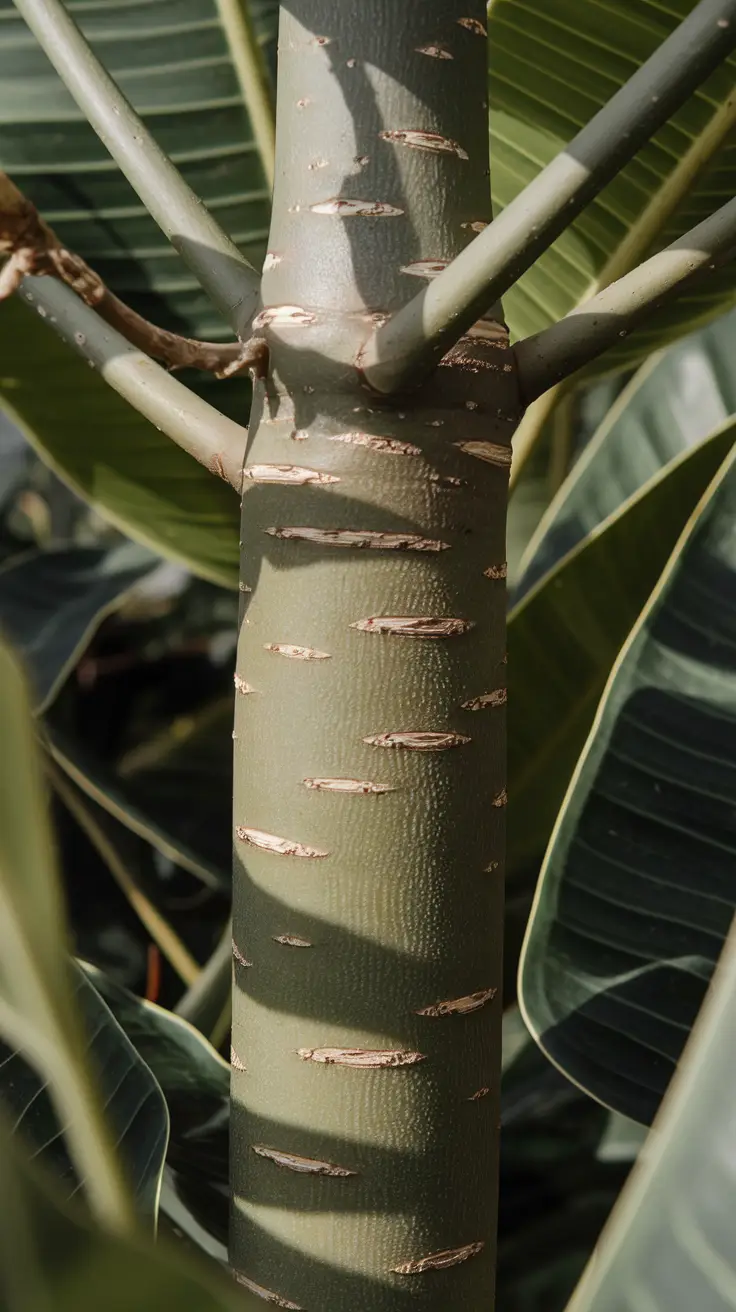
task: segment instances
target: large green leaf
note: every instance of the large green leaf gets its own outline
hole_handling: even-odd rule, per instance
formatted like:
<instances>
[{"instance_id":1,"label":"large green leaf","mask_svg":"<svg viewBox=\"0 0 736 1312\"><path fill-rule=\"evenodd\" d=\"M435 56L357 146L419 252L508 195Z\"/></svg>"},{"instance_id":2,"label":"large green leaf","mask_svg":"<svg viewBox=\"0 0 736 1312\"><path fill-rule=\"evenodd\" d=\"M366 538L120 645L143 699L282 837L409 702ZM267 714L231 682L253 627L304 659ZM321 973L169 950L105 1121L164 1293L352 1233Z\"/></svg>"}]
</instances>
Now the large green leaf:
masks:
<instances>
[{"instance_id":1,"label":"large green leaf","mask_svg":"<svg viewBox=\"0 0 736 1312\"><path fill-rule=\"evenodd\" d=\"M15 298L0 305L0 349L2 356L0 403L44 460L84 499L125 533L173 560L181 561L201 576L230 587L237 585L239 508L233 489L207 471L129 406L25 305Z\"/></svg>"},{"instance_id":2,"label":"large green leaf","mask_svg":"<svg viewBox=\"0 0 736 1312\"><path fill-rule=\"evenodd\" d=\"M36 710L41 710L51 701L103 619L119 606L136 586L159 566L160 560L147 550L132 543L124 543L111 549L78 547L28 553L0 568L0 627L22 656L36 696Z\"/></svg>"},{"instance_id":3,"label":"large green leaf","mask_svg":"<svg viewBox=\"0 0 736 1312\"><path fill-rule=\"evenodd\" d=\"M148 1244L142 1239L124 1239L91 1227L82 1213L63 1202L47 1177L21 1155L5 1124L0 1125L0 1304L4 1312L117 1312L162 1312L163 1308L183 1312L260 1312L264 1303L237 1286L167 1244Z\"/></svg>"},{"instance_id":4,"label":"large green leaf","mask_svg":"<svg viewBox=\"0 0 736 1312\"><path fill-rule=\"evenodd\" d=\"M75 1001L83 1020L89 1061L98 1079L104 1112L140 1214L155 1220L168 1137L167 1105L151 1071L84 973L75 967L73 978L76 991ZM31 1067L20 1052L0 1041L0 1107L12 1114L14 1127L37 1159L56 1177L66 1196L71 1197L86 1185L74 1166L45 1080Z\"/></svg>"},{"instance_id":5,"label":"large green leaf","mask_svg":"<svg viewBox=\"0 0 736 1312\"><path fill-rule=\"evenodd\" d=\"M733 1113L733 1071L736 1040L736 935L731 931L713 985L642 1160L624 1192L581 1283L568 1306L568 1312L704 1312L732 1312L736 1307L736 1235L733 1224L733 1201L736 1188L736 1131Z\"/></svg>"},{"instance_id":6,"label":"large green leaf","mask_svg":"<svg viewBox=\"0 0 736 1312\"><path fill-rule=\"evenodd\" d=\"M731 923L736 899L736 457L732 454L710 488L617 663L568 794L547 854L527 939L520 976L527 1021L549 1056L590 1093L633 1119L649 1122L669 1081Z\"/></svg>"},{"instance_id":7,"label":"large green leaf","mask_svg":"<svg viewBox=\"0 0 736 1312\"><path fill-rule=\"evenodd\" d=\"M491 60L492 184L496 209L504 208L614 94L696 4L692 0L553 0L492 0L489 25ZM705 83L505 297L505 310L514 334L521 337L539 331L631 266L625 247L635 245L633 264L683 234L732 197L736 187L736 101L732 94L735 63L733 58ZM736 296L736 271L733 267L661 311L605 358L599 367L612 368L645 355L733 303ZM644 215L651 219L651 229L644 232Z\"/></svg>"},{"instance_id":8,"label":"large green leaf","mask_svg":"<svg viewBox=\"0 0 736 1312\"><path fill-rule=\"evenodd\" d=\"M508 857L511 876L540 860L612 665L656 582L691 511L735 440L736 420L731 420L702 444L679 458L653 478L536 586L510 614L508 641L510 675Z\"/></svg>"},{"instance_id":9,"label":"large green leaf","mask_svg":"<svg viewBox=\"0 0 736 1312\"><path fill-rule=\"evenodd\" d=\"M728 315L644 364L611 408L542 518L522 561L514 598L517 602L530 588L667 464L700 441L736 411L736 314Z\"/></svg>"}]
</instances>

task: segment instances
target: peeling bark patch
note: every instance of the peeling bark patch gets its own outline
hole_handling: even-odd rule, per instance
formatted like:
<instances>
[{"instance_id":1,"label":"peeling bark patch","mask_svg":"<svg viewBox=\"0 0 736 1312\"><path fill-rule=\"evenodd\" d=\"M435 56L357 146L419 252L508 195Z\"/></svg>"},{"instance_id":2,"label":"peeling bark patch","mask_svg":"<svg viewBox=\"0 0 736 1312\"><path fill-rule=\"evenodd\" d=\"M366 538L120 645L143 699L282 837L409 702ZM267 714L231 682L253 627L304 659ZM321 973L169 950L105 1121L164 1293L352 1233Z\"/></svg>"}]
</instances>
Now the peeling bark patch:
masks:
<instances>
[{"instance_id":1,"label":"peeling bark patch","mask_svg":"<svg viewBox=\"0 0 736 1312\"><path fill-rule=\"evenodd\" d=\"M316 319L316 315L302 307L291 305L282 305L264 308L253 321L252 327L254 331L270 326L286 326L291 327L308 326L314 323Z\"/></svg>"},{"instance_id":2,"label":"peeling bark patch","mask_svg":"<svg viewBox=\"0 0 736 1312\"><path fill-rule=\"evenodd\" d=\"M239 591L242 593L251 593L252 591L251 587L241 580L239 583Z\"/></svg>"},{"instance_id":3,"label":"peeling bark patch","mask_svg":"<svg viewBox=\"0 0 736 1312\"><path fill-rule=\"evenodd\" d=\"M338 1177L344 1177L356 1176L357 1172L331 1163L276 1150L260 1145L251 1145L251 1149L255 1154L272 1161L277 1165L295 1172L303 1174Z\"/></svg>"},{"instance_id":4,"label":"peeling bark patch","mask_svg":"<svg viewBox=\"0 0 736 1312\"><path fill-rule=\"evenodd\" d=\"M432 1254L420 1259L411 1260L392 1269L394 1273L404 1275L413 1275L422 1274L429 1271L442 1270L455 1266L479 1254L485 1246L483 1240L454 1249L450 1249Z\"/></svg>"},{"instance_id":5,"label":"peeling bark patch","mask_svg":"<svg viewBox=\"0 0 736 1312\"><path fill-rule=\"evenodd\" d=\"M467 1101L479 1101L490 1094L490 1088L486 1086L479 1089L468 1098Z\"/></svg>"},{"instance_id":6,"label":"peeling bark patch","mask_svg":"<svg viewBox=\"0 0 736 1312\"><path fill-rule=\"evenodd\" d=\"M394 786L371 781L348 778L303 778L304 786L313 790L355 795L376 795L388 793L396 790Z\"/></svg>"},{"instance_id":7,"label":"peeling bark patch","mask_svg":"<svg viewBox=\"0 0 736 1312\"><path fill-rule=\"evenodd\" d=\"M469 221L461 224L463 229L472 231L476 233L479 233L489 226L488 221Z\"/></svg>"},{"instance_id":8,"label":"peeling bark patch","mask_svg":"<svg viewBox=\"0 0 736 1312\"><path fill-rule=\"evenodd\" d=\"M511 448L494 443L479 441L468 441L453 444L459 449L468 455L501 468L510 468L512 460L512 453Z\"/></svg>"},{"instance_id":9,"label":"peeling bark patch","mask_svg":"<svg viewBox=\"0 0 736 1312\"><path fill-rule=\"evenodd\" d=\"M310 948L314 945L309 941L294 935L286 934L273 936L273 940L281 945L297 948Z\"/></svg>"},{"instance_id":10,"label":"peeling bark patch","mask_svg":"<svg viewBox=\"0 0 736 1312\"><path fill-rule=\"evenodd\" d=\"M330 1065L342 1065L355 1068L393 1068L414 1065L426 1060L426 1055L416 1051L326 1048L302 1048L297 1050L297 1055L303 1060Z\"/></svg>"},{"instance_id":11,"label":"peeling bark patch","mask_svg":"<svg viewBox=\"0 0 736 1312\"><path fill-rule=\"evenodd\" d=\"M245 968L252 968L253 963L246 959L246 958L234 940L232 942L232 953L233 957L238 963L240 965Z\"/></svg>"},{"instance_id":12,"label":"peeling bark patch","mask_svg":"<svg viewBox=\"0 0 736 1312\"><path fill-rule=\"evenodd\" d=\"M455 489L467 487L468 483L465 479L453 476L445 476L433 472L430 476L430 481L440 487Z\"/></svg>"},{"instance_id":13,"label":"peeling bark patch","mask_svg":"<svg viewBox=\"0 0 736 1312\"><path fill-rule=\"evenodd\" d=\"M435 1018L453 1015L465 1015L470 1014L480 1009L496 996L498 990L494 987L476 992L459 998L439 1002L416 1011L416 1015Z\"/></svg>"},{"instance_id":14,"label":"peeling bark patch","mask_svg":"<svg viewBox=\"0 0 736 1312\"><path fill-rule=\"evenodd\" d=\"M233 1047L231 1045L230 1056L230 1063L232 1068L242 1073L246 1073L246 1068Z\"/></svg>"},{"instance_id":15,"label":"peeling bark patch","mask_svg":"<svg viewBox=\"0 0 736 1312\"><path fill-rule=\"evenodd\" d=\"M236 673L234 676L234 686L237 693L244 695L250 694L255 691L249 684Z\"/></svg>"},{"instance_id":16,"label":"peeling bark patch","mask_svg":"<svg viewBox=\"0 0 736 1312\"><path fill-rule=\"evenodd\" d=\"M451 60L455 57L444 47L432 44L415 48L416 52L434 58L442 60Z\"/></svg>"},{"instance_id":17,"label":"peeling bark patch","mask_svg":"<svg viewBox=\"0 0 736 1312\"><path fill-rule=\"evenodd\" d=\"M474 34L487 38L487 29L479 19L471 17L462 17L457 20L458 24Z\"/></svg>"},{"instance_id":18,"label":"peeling bark patch","mask_svg":"<svg viewBox=\"0 0 736 1312\"><path fill-rule=\"evenodd\" d=\"M312 648L289 644L270 643L264 645L264 649L274 654L278 654L291 659L306 661L326 660L331 658L330 654Z\"/></svg>"},{"instance_id":19,"label":"peeling bark patch","mask_svg":"<svg viewBox=\"0 0 736 1312\"><path fill-rule=\"evenodd\" d=\"M328 473L294 465L284 464L254 464L243 470L243 478L257 484L299 485L312 484L335 484L340 481L339 477Z\"/></svg>"},{"instance_id":20,"label":"peeling bark patch","mask_svg":"<svg viewBox=\"0 0 736 1312\"><path fill-rule=\"evenodd\" d=\"M396 217L404 214L404 210L385 202L342 198L334 198L314 204L310 208L312 213L328 215L334 215L345 218L357 216L372 217Z\"/></svg>"},{"instance_id":21,"label":"peeling bark patch","mask_svg":"<svg viewBox=\"0 0 736 1312\"><path fill-rule=\"evenodd\" d=\"M282 1297L258 1284L238 1271L232 1271L236 1281L256 1296L277 1307L290 1310L290 1312L304 1312L303 1308L299 1305Z\"/></svg>"},{"instance_id":22,"label":"peeling bark patch","mask_svg":"<svg viewBox=\"0 0 736 1312\"><path fill-rule=\"evenodd\" d=\"M507 688L500 688L461 703L462 710L476 711L503 706L507 703Z\"/></svg>"},{"instance_id":23,"label":"peeling bark patch","mask_svg":"<svg viewBox=\"0 0 736 1312\"><path fill-rule=\"evenodd\" d=\"M507 805L508 799L507 791L504 787L492 800L491 805L495 808L499 809L504 807Z\"/></svg>"},{"instance_id":24,"label":"peeling bark patch","mask_svg":"<svg viewBox=\"0 0 736 1312\"><path fill-rule=\"evenodd\" d=\"M484 576L493 580L504 580L507 578L508 570L506 561L499 564L489 566L484 572Z\"/></svg>"},{"instance_id":25,"label":"peeling bark patch","mask_svg":"<svg viewBox=\"0 0 736 1312\"><path fill-rule=\"evenodd\" d=\"M382 436L359 431L352 431L328 435L328 440L345 444L363 447L377 452L408 456L422 456L421 448L413 444Z\"/></svg>"},{"instance_id":26,"label":"peeling bark patch","mask_svg":"<svg viewBox=\"0 0 736 1312\"><path fill-rule=\"evenodd\" d=\"M317 529L303 526L281 526L264 529L266 533L281 540L293 540L313 543L317 545L364 549L405 551L438 552L449 549L449 544L441 541L425 538L419 535L366 530Z\"/></svg>"},{"instance_id":27,"label":"peeling bark patch","mask_svg":"<svg viewBox=\"0 0 736 1312\"><path fill-rule=\"evenodd\" d=\"M362 741L368 745L391 749L398 748L421 751L443 751L464 745L472 741L467 735L451 732L413 731L392 731L364 737Z\"/></svg>"},{"instance_id":28,"label":"peeling bark patch","mask_svg":"<svg viewBox=\"0 0 736 1312\"><path fill-rule=\"evenodd\" d=\"M283 257L281 255L274 252L268 252L264 259L262 270L265 273L269 271L281 262Z\"/></svg>"},{"instance_id":29,"label":"peeling bark patch","mask_svg":"<svg viewBox=\"0 0 736 1312\"><path fill-rule=\"evenodd\" d=\"M434 153L446 153L453 154L463 160L468 160L468 154L457 142L440 134L411 129L396 129L392 130L384 130L378 133L379 138L397 144Z\"/></svg>"},{"instance_id":30,"label":"peeling bark patch","mask_svg":"<svg viewBox=\"0 0 736 1312\"><path fill-rule=\"evenodd\" d=\"M474 627L474 622L459 618L396 616L372 616L353 623L349 627L365 632L435 639L445 638L464 634Z\"/></svg>"},{"instance_id":31,"label":"peeling bark patch","mask_svg":"<svg viewBox=\"0 0 736 1312\"><path fill-rule=\"evenodd\" d=\"M484 873L493 873L498 869L500 864L498 860L492 860L484 869Z\"/></svg>"},{"instance_id":32,"label":"peeling bark patch","mask_svg":"<svg viewBox=\"0 0 736 1312\"><path fill-rule=\"evenodd\" d=\"M306 845L296 841L280 837L261 830L240 826L236 830L237 836L240 840L260 849L280 855L297 857L307 859L321 859L326 857L330 854L323 850Z\"/></svg>"},{"instance_id":33,"label":"peeling bark patch","mask_svg":"<svg viewBox=\"0 0 736 1312\"><path fill-rule=\"evenodd\" d=\"M448 265L449 261L445 260L424 260L414 262L410 264L400 267L400 272L407 275L428 279L432 279L438 276Z\"/></svg>"},{"instance_id":34,"label":"peeling bark patch","mask_svg":"<svg viewBox=\"0 0 736 1312\"><path fill-rule=\"evenodd\" d=\"M322 157L314 160L308 164L308 170L313 171L328 167L329 161Z\"/></svg>"}]
</instances>

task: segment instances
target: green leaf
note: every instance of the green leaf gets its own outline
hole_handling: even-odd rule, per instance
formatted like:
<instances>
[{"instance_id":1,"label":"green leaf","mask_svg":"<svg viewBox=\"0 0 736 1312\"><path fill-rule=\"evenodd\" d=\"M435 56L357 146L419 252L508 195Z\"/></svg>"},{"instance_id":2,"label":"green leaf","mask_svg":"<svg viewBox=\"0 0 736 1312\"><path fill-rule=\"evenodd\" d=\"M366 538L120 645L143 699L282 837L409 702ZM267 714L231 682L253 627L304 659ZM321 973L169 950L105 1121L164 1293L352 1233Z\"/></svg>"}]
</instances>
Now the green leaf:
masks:
<instances>
[{"instance_id":1,"label":"green leaf","mask_svg":"<svg viewBox=\"0 0 736 1312\"><path fill-rule=\"evenodd\" d=\"M6 646L0 645L0 872L0 1036L26 1056L47 1083L60 1121L65 1127L70 1155L80 1176L86 1180L89 1204L104 1221L122 1232L133 1225L133 1209L87 1063L86 1044L73 999L63 910L52 848L27 687L18 664Z\"/></svg>"},{"instance_id":2,"label":"green leaf","mask_svg":"<svg viewBox=\"0 0 736 1312\"><path fill-rule=\"evenodd\" d=\"M24 660L36 697L35 711L42 711L52 700L103 620L124 602L128 595L160 565L160 560L147 550L131 543L124 543L111 549L79 547L28 553L0 568L0 627Z\"/></svg>"},{"instance_id":3,"label":"green leaf","mask_svg":"<svg viewBox=\"0 0 736 1312\"><path fill-rule=\"evenodd\" d=\"M736 419L732 419L704 442L663 469L530 591L509 616L508 646L510 675L509 747L508 866L512 879L542 857L566 788L587 735L606 680L619 651L650 594L691 511L731 447L736 435Z\"/></svg>"},{"instance_id":4,"label":"green leaf","mask_svg":"<svg viewBox=\"0 0 736 1312\"><path fill-rule=\"evenodd\" d=\"M693 447L736 411L736 372L732 366L736 349L736 314L730 314L665 352L654 356L638 371L610 409L544 515L520 565L520 578L513 598L517 603L542 577L674 459Z\"/></svg>"},{"instance_id":5,"label":"green leaf","mask_svg":"<svg viewBox=\"0 0 736 1312\"><path fill-rule=\"evenodd\" d=\"M616 665L558 821L545 862L522 962L521 983L526 1020L550 1058L597 1098L635 1120L650 1121L669 1082L729 928L736 903L733 868L736 845L736 644L736 454L732 454L702 500Z\"/></svg>"},{"instance_id":6,"label":"green leaf","mask_svg":"<svg viewBox=\"0 0 736 1312\"><path fill-rule=\"evenodd\" d=\"M620 1200L598 1246L595 1256L566 1312L665 1312L730 1312L736 1305L736 1246L732 1224L736 1152L733 1110L733 1064L736 1027L736 939L732 931L726 944L713 985L643 1157Z\"/></svg>"},{"instance_id":7,"label":"green leaf","mask_svg":"<svg viewBox=\"0 0 736 1312\"><path fill-rule=\"evenodd\" d=\"M636 0L554 0L494 0L489 13L491 68L492 184L496 211L506 206L600 109L695 6L696 0ZM524 337L548 326L590 295L706 218L736 192L736 149L732 131L736 118L736 101L732 96L735 62L733 57L701 87L504 298L504 309L515 336ZM733 266L660 311L596 366L607 371L639 359L730 306L736 298L736 270Z\"/></svg>"},{"instance_id":8,"label":"green leaf","mask_svg":"<svg viewBox=\"0 0 736 1312\"><path fill-rule=\"evenodd\" d=\"M133 1194L138 1214L155 1220L168 1136L168 1114L163 1095L153 1075L86 976L75 966L72 978L76 992L75 1003L83 1019L89 1061L98 1081L104 1112ZM0 1041L0 1106L13 1116L14 1127L33 1154L56 1177L68 1198L86 1185L73 1164L46 1083L18 1051Z\"/></svg>"},{"instance_id":9,"label":"green leaf","mask_svg":"<svg viewBox=\"0 0 736 1312\"><path fill-rule=\"evenodd\" d=\"M239 518L238 500L232 489L216 478L139 415L46 326L26 305L15 298L0 305L0 342L2 349L0 404L45 462L77 493L124 533L169 558L183 563L198 575L229 587L237 586Z\"/></svg>"},{"instance_id":10,"label":"green leaf","mask_svg":"<svg viewBox=\"0 0 736 1312\"><path fill-rule=\"evenodd\" d=\"M162 1308L183 1312L261 1312L261 1301L166 1243L154 1245L138 1237L124 1239L91 1227L82 1213L62 1201L45 1175L22 1157L4 1123L0 1127L0 1304L5 1312L129 1312L162 1312Z\"/></svg>"}]
</instances>

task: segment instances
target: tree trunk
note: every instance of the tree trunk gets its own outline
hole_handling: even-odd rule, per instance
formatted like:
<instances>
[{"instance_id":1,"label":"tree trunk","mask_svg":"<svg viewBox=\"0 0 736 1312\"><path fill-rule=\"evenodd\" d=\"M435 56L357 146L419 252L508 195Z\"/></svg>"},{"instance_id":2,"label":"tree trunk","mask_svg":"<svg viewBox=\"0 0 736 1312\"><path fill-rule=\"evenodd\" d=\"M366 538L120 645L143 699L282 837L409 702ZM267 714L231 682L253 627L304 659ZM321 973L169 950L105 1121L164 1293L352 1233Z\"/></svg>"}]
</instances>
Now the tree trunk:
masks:
<instances>
[{"instance_id":1,"label":"tree trunk","mask_svg":"<svg viewBox=\"0 0 736 1312\"><path fill-rule=\"evenodd\" d=\"M491 1312L493 1302L502 964L505 672L504 522L511 438L519 410L517 380L504 331L490 320L461 341L422 389L400 397L377 398L360 379L360 350L376 321L414 296L430 263L450 261L490 217L484 0L426 0L408 7L391 0L289 0L281 14L276 187L261 320L271 345L271 374L254 399L243 501L242 617L236 678L234 947L231 1260L239 1279L278 1306L321 1312Z\"/></svg>"}]
</instances>

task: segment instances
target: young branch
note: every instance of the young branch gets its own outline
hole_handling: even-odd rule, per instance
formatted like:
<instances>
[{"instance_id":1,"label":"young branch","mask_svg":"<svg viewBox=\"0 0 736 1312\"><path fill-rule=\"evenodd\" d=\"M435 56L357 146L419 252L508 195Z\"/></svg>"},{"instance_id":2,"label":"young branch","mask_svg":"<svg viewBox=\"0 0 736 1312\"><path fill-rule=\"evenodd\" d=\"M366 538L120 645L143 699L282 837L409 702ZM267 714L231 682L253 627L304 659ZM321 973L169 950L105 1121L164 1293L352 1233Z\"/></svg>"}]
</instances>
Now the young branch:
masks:
<instances>
[{"instance_id":1,"label":"young branch","mask_svg":"<svg viewBox=\"0 0 736 1312\"><path fill-rule=\"evenodd\" d=\"M557 324L515 345L523 399L527 404L601 354L621 337L625 336L664 302L680 293L689 282L703 272L715 269L736 255L736 200L732 200L685 235L595 296L579 305Z\"/></svg>"},{"instance_id":2,"label":"young branch","mask_svg":"<svg viewBox=\"0 0 736 1312\"><path fill-rule=\"evenodd\" d=\"M0 172L0 254L9 256L0 273L0 301L17 291L25 275L54 275L69 287L106 322L123 334L127 340L147 354L162 361L171 369L190 367L213 373L224 378L250 368L263 373L267 356L266 340L256 337L245 343L209 343L183 337L153 325L117 298L81 257L66 249L52 230L6 174Z\"/></svg>"},{"instance_id":3,"label":"young branch","mask_svg":"<svg viewBox=\"0 0 736 1312\"><path fill-rule=\"evenodd\" d=\"M736 47L736 0L701 0L688 17L576 137L439 276L372 336L363 353L360 365L368 382L379 392L392 393L419 381L492 301L500 297L553 242L689 96Z\"/></svg>"},{"instance_id":4,"label":"young branch","mask_svg":"<svg viewBox=\"0 0 736 1312\"><path fill-rule=\"evenodd\" d=\"M99 370L105 381L146 418L202 464L239 491L247 431L200 398L106 323L65 284L49 277L25 277L20 288L21 295L67 343Z\"/></svg>"},{"instance_id":5,"label":"young branch","mask_svg":"<svg viewBox=\"0 0 736 1312\"><path fill-rule=\"evenodd\" d=\"M262 49L259 45L247 0L216 0L219 16L226 35L235 71L251 123L253 134L269 189L273 191L275 162L275 108L272 88Z\"/></svg>"},{"instance_id":6,"label":"young branch","mask_svg":"<svg viewBox=\"0 0 736 1312\"><path fill-rule=\"evenodd\" d=\"M239 338L245 339L258 302L260 283L259 276L175 168L112 80L59 0L17 0L15 4L71 94L150 213L220 311L227 317Z\"/></svg>"}]
</instances>

